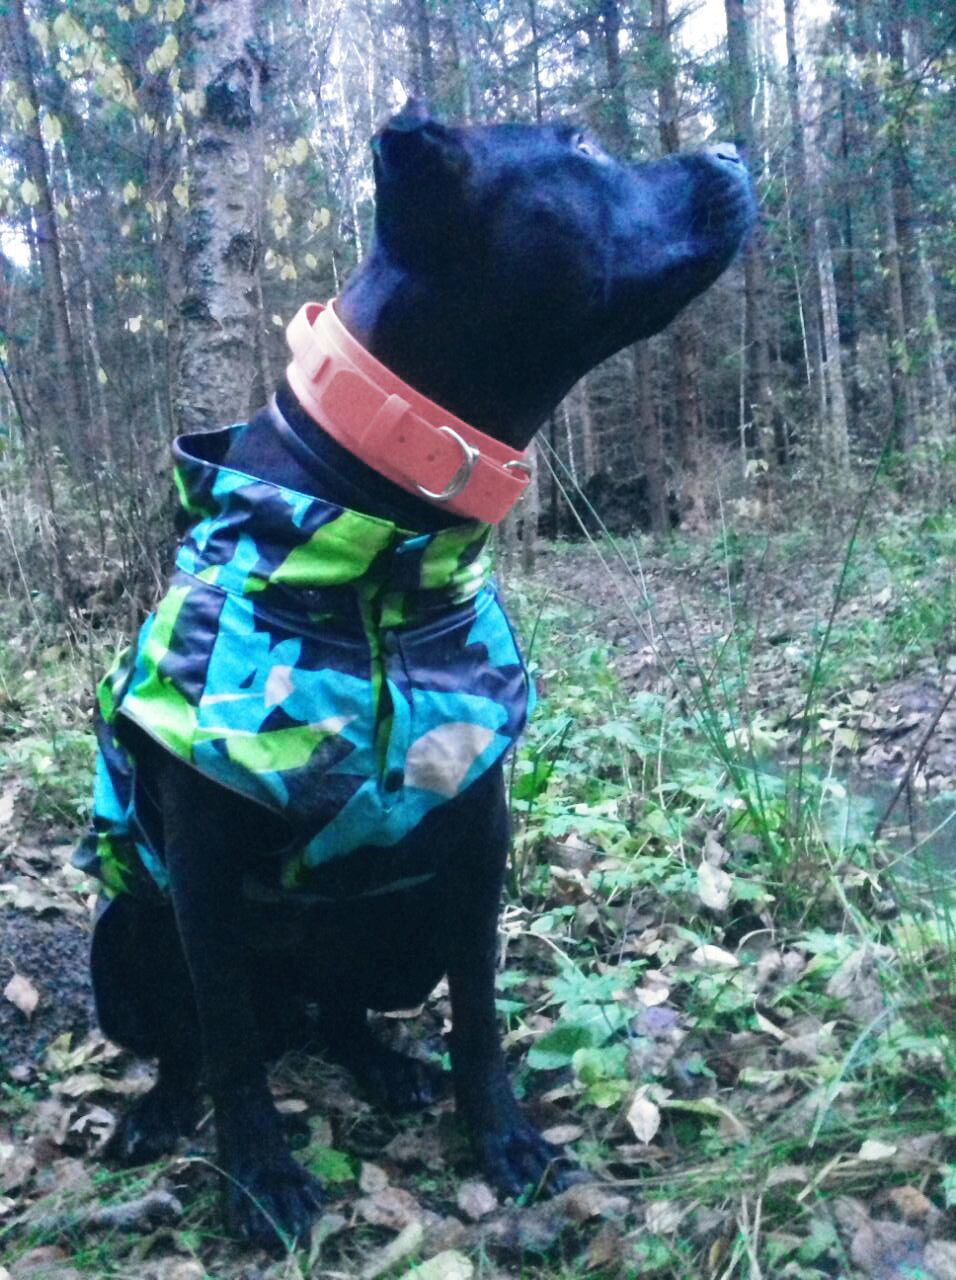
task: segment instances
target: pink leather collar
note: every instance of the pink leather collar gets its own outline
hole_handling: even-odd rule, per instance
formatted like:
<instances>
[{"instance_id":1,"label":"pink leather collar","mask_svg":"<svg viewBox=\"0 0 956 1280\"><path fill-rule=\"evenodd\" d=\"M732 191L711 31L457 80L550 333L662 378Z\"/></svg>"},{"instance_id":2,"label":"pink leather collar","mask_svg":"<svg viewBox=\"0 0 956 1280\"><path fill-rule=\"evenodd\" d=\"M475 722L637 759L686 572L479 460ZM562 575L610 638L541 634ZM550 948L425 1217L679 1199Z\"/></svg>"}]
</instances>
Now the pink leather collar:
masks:
<instances>
[{"instance_id":1,"label":"pink leather collar","mask_svg":"<svg viewBox=\"0 0 956 1280\"><path fill-rule=\"evenodd\" d=\"M531 477L526 455L473 428L410 387L372 356L344 327L331 304L306 303L286 328L293 359L287 369L288 380L303 409L335 440L396 484L461 516L488 523L499 523L522 495Z\"/></svg>"}]
</instances>

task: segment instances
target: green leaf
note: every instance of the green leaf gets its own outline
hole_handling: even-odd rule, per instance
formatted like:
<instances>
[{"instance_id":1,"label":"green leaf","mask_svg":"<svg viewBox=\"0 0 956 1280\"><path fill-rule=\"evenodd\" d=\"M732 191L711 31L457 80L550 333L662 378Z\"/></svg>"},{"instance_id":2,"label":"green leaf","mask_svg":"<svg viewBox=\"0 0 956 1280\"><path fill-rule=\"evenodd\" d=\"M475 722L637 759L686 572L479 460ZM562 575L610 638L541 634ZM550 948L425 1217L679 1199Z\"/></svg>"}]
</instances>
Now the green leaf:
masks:
<instances>
[{"instance_id":1,"label":"green leaf","mask_svg":"<svg viewBox=\"0 0 956 1280\"><path fill-rule=\"evenodd\" d=\"M304 1162L312 1173L324 1182L331 1184L354 1180L356 1173L352 1157L333 1148L317 1146L308 1149Z\"/></svg>"},{"instance_id":2,"label":"green leaf","mask_svg":"<svg viewBox=\"0 0 956 1280\"><path fill-rule=\"evenodd\" d=\"M580 1050L594 1045L591 1027L566 1022L558 1024L552 1031L545 1034L530 1050L528 1056L528 1066L534 1070L557 1070L570 1065L574 1055Z\"/></svg>"}]
</instances>

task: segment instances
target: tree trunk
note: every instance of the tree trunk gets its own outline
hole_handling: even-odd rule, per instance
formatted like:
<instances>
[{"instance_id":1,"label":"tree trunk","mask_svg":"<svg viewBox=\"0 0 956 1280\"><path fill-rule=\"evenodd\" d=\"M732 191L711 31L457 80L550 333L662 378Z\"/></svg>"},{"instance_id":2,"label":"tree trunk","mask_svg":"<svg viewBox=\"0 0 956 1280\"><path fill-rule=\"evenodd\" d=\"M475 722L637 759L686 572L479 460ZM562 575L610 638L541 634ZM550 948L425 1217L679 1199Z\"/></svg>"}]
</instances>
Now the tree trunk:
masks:
<instances>
[{"instance_id":1,"label":"tree trunk","mask_svg":"<svg viewBox=\"0 0 956 1280\"><path fill-rule=\"evenodd\" d=\"M849 438L834 273L828 230L821 216L816 222L814 240L817 255L821 303L824 352L824 372L827 394L827 419L824 429L825 460L836 473L836 483L842 485L849 476Z\"/></svg>"},{"instance_id":2,"label":"tree trunk","mask_svg":"<svg viewBox=\"0 0 956 1280\"><path fill-rule=\"evenodd\" d=\"M183 216L178 307L179 351L175 400L179 430L207 430L247 415L255 370L256 285L259 260L259 194L262 189L260 128L262 63L256 53L256 7L252 0L194 0L191 53L195 87L205 92L205 108L196 123L190 150L192 166L189 209Z\"/></svg>"},{"instance_id":3,"label":"tree trunk","mask_svg":"<svg viewBox=\"0 0 956 1280\"><path fill-rule=\"evenodd\" d=\"M769 469L775 467L776 457L770 373L766 295L765 240L759 218L744 253L744 272L749 396L758 453ZM754 144L754 130L752 116L755 80L750 51L747 21L743 0L725 0L732 119L737 141L747 155L755 181L759 176L758 154Z\"/></svg>"},{"instance_id":4,"label":"tree trunk","mask_svg":"<svg viewBox=\"0 0 956 1280\"><path fill-rule=\"evenodd\" d=\"M620 44L621 16L619 0L599 0L600 23L605 55L606 77L606 134L610 147L623 159L629 158L633 146L633 139L629 121Z\"/></svg>"},{"instance_id":5,"label":"tree trunk","mask_svg":"<svg viewBox=\"0 0 956 1280\"><path fill-rule=\"evenodd\" d=\"M656 342L646 341L633 346L632 353L635 393L639 406L639 421L647 488L649 514L652 532L660 537L670 531L669 508L664 440L661 419L656 407L654 357Z\"/></svg>"},{"instance_id":6,"label":"tree trunk","mask_svg":"<svg viewBox=\"0 0 956 1280\"><path fill-rule=\"evenodd\" d=\"M817 249L815 242L814 194L811 190L800 98L795 23L796 0L784 0L785 28L787 55L787 94L791 134L791 147L793 159L792 210L798 241L803 252L803 259L798 268L798 284L806 332L806 346L812 402L820 412L819 431L825 432L824 416L828 410L823 373L819 356L821 349L821 299L817 279Z\"/></svg>"},{"instance_id":7,"label":"tree trunk","mask_svg":"<svg viewBox=\"0 0 956 1280\"><path fill-rule=\"evenodd\" d=\"M80 385L80 364L71 332L62 267L61 247L49 175L49 166L40 126L39 104L31 55L31 42L22 0L9 0L4 21L13 72L27 105L21 111L24 139L23 158L27 174L37 193L34 209L36 251L40 264L45 305L51 329L55 361L55 387L46 388L51 420L63 422L62 444L75 463L87 458L82 439L84 418Z\"/></svg>"},{"instance_id":8,"label":"tree trunk","mask_svg":"<svg viewBox=\"0 0 956 1280\"><path fill-rule=\"evenodd\" d=\"M696 533L705 532L707 523L702 456L704 443L699 381L700 375L697 327L691 318L683 314L674 323L671 330L678 428L676 433L683 470L681 509L682 521L688 530ZM670 154L679 150L678 97L667 0L653 0L652 17L657 69L658 128L663 154ZM658 492L651 495L651 508L655 513L655 528L660 521L662 508L666 513L666 495ZM660 476L655 473L653 482L648 470L648 483L658 483Z\"/></svg>"},{"instance_id":9,"label":"tree trunk","mask_svg":"<svg viewBox=\"0 0 956 1280\"><path fill-rule=\"evenodd\" d=\"M431 42L430 20L427 0L405 0L405 24L408 40L410 82L414 96L428 100L433 99L435 92L435 76Z\"/></svg>"}]
</instances>

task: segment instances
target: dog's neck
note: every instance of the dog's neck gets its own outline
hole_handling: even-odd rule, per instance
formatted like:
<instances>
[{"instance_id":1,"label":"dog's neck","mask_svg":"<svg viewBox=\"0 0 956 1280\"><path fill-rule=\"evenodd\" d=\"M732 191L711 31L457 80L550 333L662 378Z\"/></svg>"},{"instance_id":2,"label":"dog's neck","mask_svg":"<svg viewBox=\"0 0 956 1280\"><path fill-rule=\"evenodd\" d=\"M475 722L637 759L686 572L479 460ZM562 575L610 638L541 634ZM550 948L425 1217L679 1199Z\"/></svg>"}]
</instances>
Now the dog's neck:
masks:
<instances>
[{"instance_id":1,"label":"dog's neck","mask_svg":"<svg viewBox=\"0 0 956 1280\"><path fill-rule=\"evenodd\" d=\"M380 361L419 392L483 432L522 451L574 380L556 359L541 358L527 348L534 335L515 341L502 330L500 314L487 313L461 290L446 289L395 266L382 248L375 246L345 288L337 304L337 314L350 333Z\"/></svg>"}]
</instances>

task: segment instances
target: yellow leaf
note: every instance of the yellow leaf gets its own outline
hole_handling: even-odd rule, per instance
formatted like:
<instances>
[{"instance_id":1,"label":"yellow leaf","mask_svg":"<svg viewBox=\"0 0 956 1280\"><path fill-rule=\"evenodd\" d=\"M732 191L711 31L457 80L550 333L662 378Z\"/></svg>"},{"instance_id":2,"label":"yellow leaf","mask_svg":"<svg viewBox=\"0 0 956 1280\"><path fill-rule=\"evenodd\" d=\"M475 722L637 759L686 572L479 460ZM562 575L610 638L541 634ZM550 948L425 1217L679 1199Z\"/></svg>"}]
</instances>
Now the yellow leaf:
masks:
<instances>
[{"instance_id":1,"label":"yellow leaf","mask_svg":"<svg viewBox=\"0 0 956 1280\"><path fill-rule=\"evenodd\" d=\"M291 261L287 261L283 266L279 276L283 280L293 281L297 279L297 272L295 266Z\"/></svg>"},{"instance_id":2,"label":"yellow leaf","mask_svg":"<svg viewBox=\"0 0 956 1280\"><path fill-rule=\"evenodd\" d=\"M56 206L57 217L62 221L66 221L68 219L70 211L65 202L59 201Z\"/></svg>"},{"instance_id":3,"label":"yellow leaf","mask_svg":"<svg viewBox=\"0 0 956 1280\"><path fill-rule=\"evenodd\" d=\"M301 164L308 158L309 152L309 145L306 137L299 137L292 146L290 150L290 154L293 161L297 164Z\"/></svg>"},{"instance_id":4,"label":"yellow leaf","mask_svg":"<svg viewBox=\"0 0 956 1280\"><path fill-rule=\"evenodd\" d=\"M128 6L124 5L118 5L116 11L118 17L120 21L127 22L131 20L131 12Z\"/></svg>"},{"instance_id":5,"label":"yellow leaf","mask_svg":"<svg viewBox=\"0 0 956 1280\"><path fill-rule=\"evenodd\" d=\"M133 0L133 6L139 15L144 16L148 14L150 7L150 0Z\"/></svg>"},{"instance_id":6,"label":"yellow leaf","mask_svg":"<svg viewBox=\"0 0 956 1280\"><path fill-rule=\"evenodd\" d=\"M108 384L108 377L105 371L102 367L98 367L96 376L99 385L104 386Z\"/></svg>"},{"instance_id":7,"label":"yellow leaf","mask_svg":"<svg viewBox=\"0 0 956 1280\"><path fill-rule=\"evenodd\" d=\"M283 321L282 317L277 314L272 314L271 319L272 323L277 327L283 327Z\"/></svg>"},{"instance_id":8,"label":"yellow leaf","mask_svg":"<svg viewBox=\"0 0 956 1280\"><path fill-rule=\"evenodd\" d=\"M128 221L121 225L120 230L121 234L124 238L130 236L132 229L132 224Z\"/></svg>"},{"instance_id":9,"label":"yellow leaf","mask_svg":"<svg viewBox=\"0 0 956 1280\"><path fill-rule=\"evenodd\" d=\"M167 0L166 7L166 16L168 21L175 22L181 18L185 9L185 0Z\"/></svg>"},{"instance_id":10,"label":"yellow leaf","mask_svg":"<svg viewBox=\"0 0 956 1280\"><path fill-rule=\"evenodd\" d=\"M187 182L181 181L174 185L172 192L173 196L177 203L184 209L189 209L189 188Z\"/></svg>"},{"instance_id":11,"label":"yellow leaf","mask_svg":"<svg viewBox=\"0 0 956 1280\"><path fill-rule=\"evenodd\" d=\"M268 248L264 256L263 263L265 269L270 271L275 269L278 264L278 260L274 251L270 248Z\"/></svg>"},{"instance_id":12,"label":"yellow leaf","mask_svg":"<svg viewBox=\"0 0 956 1280\"><path fill-rule=\"evenodd\" d=\"M129 332L134 334L139 332L142 324L142 315L136 315L128 319L125 326Z\"/></svg>"},{"instance_id":13,"label":"yellow leaf","mask_svg":"<svg viewBox=\"0 0 956 1280\"><path fill-rule=\"evenodd\" d=\"M29 24L29 30L45 52L48 49L50 41L50 31L48 25L45 21L38 19L32 19Z\"/></svg>"},{"instance_id":14,"label":"yellow leaf","mask_svg":"<svg viewBox=\"0 0 956 1280\"><path fill-rule=\"evenodd\" d=\"M304 264L311 270L315 270L318 266L318 260L315 255L310 252L304 255Z\"/></svg>"},{"instance_id":15,"label":"yellow leaf","mask_svg":"<svg viewBox=\"0 0 956 1280\"><path fill-rule=\"evenodd\" d=\"M318 210L315 216L316 226L320 229L325 229L330 225L331 219L331 215L328 209L323 207Z\"/></svg>"},{"instance_id":16,"label":"yellow leaf","mask_svg":"<svg viewBox=\"0 0 956 1280\"><path fill-rule=\"evenodd\" d=\"M41 131L47 143L52 145L61 140L63 136L63 127L61 122L57 116L52 114L47 114L43 119L41 123Z\"/></svg>"},{"instance_id":17,"label":"yellow leaf","mask_svg":"<svg viewBox=\"0 0 956 1280\"><path fill-rule=\"evenodd\" d=\"M130 203L138 196L139 190L136 184L132 181L128 181L123 188L122 195L124 203Z\"/></svg>"},{"instance_id":18,"label":"yellow leaf","mask_svg":"<svg viewBox=\"0 0 956 1280\"><path fill-rule=\"evenodd\" d=\"M36 205L40 199L40 192L37 186L32 179L25 179L20 185L19 192L24 204L31 206Z\"/></svg>"},{"instance_id":19,"label":"yellow leaf","mask_svg":"<svg viewBox=\"0 0 956 1280\"><path fill-rule=\"evenodd\" d=\"M183 103L189 113L195 115L201 114L204 109L205 103L205 93L204 89L197 89L183 94Z\"/></svg>"},{"instance_id":20,"label":"yellow leaf","mask_svg":"<svg viewBox=\"0 0 956 1280\"><path fill-rule=\"evenodd\" d=\"M179 43L177 37L172 34L168 34L161 45L151 55L157 70L163 70L173 65L178 55L179 49Z\"/></svg>"},{"instance_id":21,"label":"yellow leaf","mask_svg":"<svg viewBox=\"0 0 956 1280\"><path fill-rule=\"evenodd\" d=\"M84 29L68 11L64 11L54 19L52 28L53 34L59 42L77 45L83 43L86 37Z\"/></svg>"},{"instance_id":22,"label":"yellow leaf","mask_svg":"<svg viewBox=\"0 0 956 1280\"><path fill-rule=\"evenodd\" d=\"M22 96L17 100L15 109L22 122L27 124L34 120L36 116L36 112L31 102L26 96Z\"/></svg>"},{"instance_id":23,"label":"yellow leaf","mask_svg":"<svg viewBox=\"0 0 956 1280\"><path fill-rule=\"evenodd\" d=\"M284 193L280 191L275 194L269 202L269 206L274 216L280 217L287 212L287 201Z\"/></svg>"}]
</instances>

